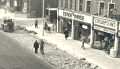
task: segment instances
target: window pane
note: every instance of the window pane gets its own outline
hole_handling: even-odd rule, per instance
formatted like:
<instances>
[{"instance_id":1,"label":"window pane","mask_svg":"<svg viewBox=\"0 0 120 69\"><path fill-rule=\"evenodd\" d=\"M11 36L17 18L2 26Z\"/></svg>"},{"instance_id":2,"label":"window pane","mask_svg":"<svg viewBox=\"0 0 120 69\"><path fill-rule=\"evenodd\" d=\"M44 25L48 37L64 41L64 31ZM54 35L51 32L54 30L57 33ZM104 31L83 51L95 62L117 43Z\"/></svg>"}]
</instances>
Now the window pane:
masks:
<instances>
[{"instance_id":1,"label":"window pane","mask_svg":"<svg viewBox=\"0 0 120 69\"><path fill-rule=\"evenodd\" d=\"M89 13L90 13L91 3L91 1L87 1L86 12Z\"/></svg>"},{"instance_id":2,"label":"window pane","mask_svg":"<svg viewBox=\"0 0 120 69\"><path fill-rule=\"evenodd\" d=\"M83 0L79 0L79 10L82 11Z\"/></svg>"},{"instance_id":3,"label":"window pane","mask_svg":"<svg viewBox=\"0 0 120 69\"><path fill-rule=\"evenodd\" d=\"M104 13L104 3L100 3L99 14L99 15L103 15Z\"/></svg>"},{"instance_id":4,"label":"window pane","mask_svg":"<svg viewBox=\"0 0 120 69\"><path fill-rule=\"evenodd\" d=\"M109 15L111 18L114 14L112 13L116 10L114 10L115 4L109 4Z\"/></svg>"}]
</instances>

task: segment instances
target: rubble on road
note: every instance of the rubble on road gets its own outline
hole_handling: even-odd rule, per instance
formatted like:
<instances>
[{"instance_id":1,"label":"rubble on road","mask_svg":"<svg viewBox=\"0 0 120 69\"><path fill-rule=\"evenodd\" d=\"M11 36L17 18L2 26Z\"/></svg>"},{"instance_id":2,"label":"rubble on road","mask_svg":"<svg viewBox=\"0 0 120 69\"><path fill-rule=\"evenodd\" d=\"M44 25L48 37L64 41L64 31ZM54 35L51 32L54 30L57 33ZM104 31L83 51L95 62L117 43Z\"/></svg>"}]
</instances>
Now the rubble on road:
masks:
<instances>
[{"instance_id":1,"label":"rubble on road","mask_svg":"<svg viewBox=\"0 0 120 69\"><path fill-rule=\"evenodd\" d=\"M86 58L77 59L74 57L73 57L64 51L59 50L61 49L55 48L57 47L51 44L51 46L49 43L49 46L47 41L47 44L45 46L45 54L44 59L48 61L46 62L48 62L52 65L56 67L56 69L103 69L98 66L88 62L86 59Z\"/></svg>"}]
</instances>

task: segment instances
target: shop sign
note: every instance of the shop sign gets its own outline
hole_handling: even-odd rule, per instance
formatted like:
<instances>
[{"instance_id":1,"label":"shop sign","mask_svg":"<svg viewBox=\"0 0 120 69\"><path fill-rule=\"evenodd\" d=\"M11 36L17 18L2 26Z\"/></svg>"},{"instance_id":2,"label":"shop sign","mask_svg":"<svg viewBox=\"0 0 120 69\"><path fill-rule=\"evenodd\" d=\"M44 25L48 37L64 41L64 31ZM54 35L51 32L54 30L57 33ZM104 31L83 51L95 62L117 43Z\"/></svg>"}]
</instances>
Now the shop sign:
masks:
<instances>
[{"instance_id":1,"label":"shop sign","mask_svg":"<svg viewBox=\"0 0 120 69\"><path fill-rule=\"evenodd\" d=\"M73 17L74 15L74 19L78 20L82 20L83 21L84 20L84 16L82 15L74 14Z\"/></svg>"},{"instance_id":2,"label":"shop sign","mask_svg":"<svg viewBox=\"0 0 120 69\"><path fill-rule=\"evenodd\" d=\"M62 16L63 17L72 19L73 17L74 20L81 21L89 23L92 23L92 16L88 16L83 14L75 13L68 11L63 10L59 10L59 16Z\"/></svg>"},{"instance_id":3,"label":"shop sign","mask_svg":"<svg viewBox=\"0 0 120 69\"><path fill-rule=\"evenodd\" d=\"M116 31L108 28L104 28L99 26L94 26L94 29L98 30L109 33L114 34L115 32Z\"/></svg>"},{"instance_id":4,"label":"shop sign","mask_svg":"<svg viewBox=\"0 0 120 69\"><path fill-rule=\"evenodd\" d=\"M71 13L73 12L63 11L63 16L69 18L73 19L72 18L73 14Z\"/></svg>"},{"instance_id":5,"label":"shop sign","mask_svg":"<svg viewBox=\"0 0 120 69\"><path fill-rule=\"evenodd\" d=\"M81 21L88 23L92 23L93 18L92 20L92 18L94 17L86 15L77 13L73 13L75 14L72 16L74 16L74 20Z\"/></svg>"},{"instance_id":6,"label":"shop sign","mask_svg":"<svg viewBox=\"0 0 120 69\"><path fill-rule=\"evenodd\" d=\"M111 19L99 17L94 17L94 24L97 25L109 28L114 29L118 26L116 26L117 21Z\"/></svg>"}]
</instances>

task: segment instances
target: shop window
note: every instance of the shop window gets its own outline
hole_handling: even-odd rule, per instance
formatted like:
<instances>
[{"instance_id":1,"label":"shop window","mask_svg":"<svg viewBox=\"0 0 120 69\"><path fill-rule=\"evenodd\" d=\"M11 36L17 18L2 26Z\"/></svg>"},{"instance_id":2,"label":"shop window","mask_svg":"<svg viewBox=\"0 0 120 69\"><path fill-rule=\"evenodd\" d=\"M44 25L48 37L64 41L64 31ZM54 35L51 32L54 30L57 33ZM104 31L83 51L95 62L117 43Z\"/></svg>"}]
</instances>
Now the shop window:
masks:
<instances>
[{"instance_id":1,"label":"shop window","mask_svg":"<svg viewBox=\"0 0 120 69\"><path fill-rule=\"evenodd\" d=\"M114 14L112 13L116 10L114 10L115 8L115 4L114 3L110 3L108 6L108 17L112 17Z\"/></svg>"},{"instance_id":2,"label":"shop window","mask_svg":"<svg viewBox=\"0 0 120 69\"><path fill-rule=\"evenodd\" d=\"M86 12L89 13L91 12L91 1L87 1L86 6Z\"/></svg>"},{"instance_id":3,"label":"shop window","mask_svg":"<svg viewBox=\"0 0 120 69\"><path fill-rule=\"evenodd\" d=\"M99 7L99 15L103 15L104 13L104 2L100 2Z\"/></svg>"},{"instance_id":4,"label":"shop window","mask_svg":"<svg viewBox=\"0 0 120 69\"><path fill-rule=\"evenodd\" d=\"M65 0L65 8L68 8L68 0Z\"/></svg>"},{"instance_id":5,"label":"shop window","mask_svg":"<svg viewBox=\"0 0 120 69\"><path fill-rule=\"evenodd\" d=\"M82 11L83 0L79 0L79 11Z\"/></svg>"}]
</instances>

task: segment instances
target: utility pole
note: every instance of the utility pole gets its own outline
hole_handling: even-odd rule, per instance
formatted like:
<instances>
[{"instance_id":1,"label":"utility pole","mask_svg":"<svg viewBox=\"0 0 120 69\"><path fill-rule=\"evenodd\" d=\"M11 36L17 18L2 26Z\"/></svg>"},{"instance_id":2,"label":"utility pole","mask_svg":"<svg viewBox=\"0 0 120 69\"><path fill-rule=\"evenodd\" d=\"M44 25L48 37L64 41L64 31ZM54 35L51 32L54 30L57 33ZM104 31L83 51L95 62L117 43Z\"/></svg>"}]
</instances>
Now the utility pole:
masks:
<instances>
[{"instance_id":1,"label":"utility pole","mask_svg":"<svg viewBox=\"0 0 120 69\"><path fill-rule=\"evenodd\" d=\"M44 0L43 1L43 16L42 14L43 18L43 29L42 36L44 36L44 24L45 20L44 15L44 7L45 9L44 5L45 7L44 2L45 4Z\"/></svg>"}]
</instances>

